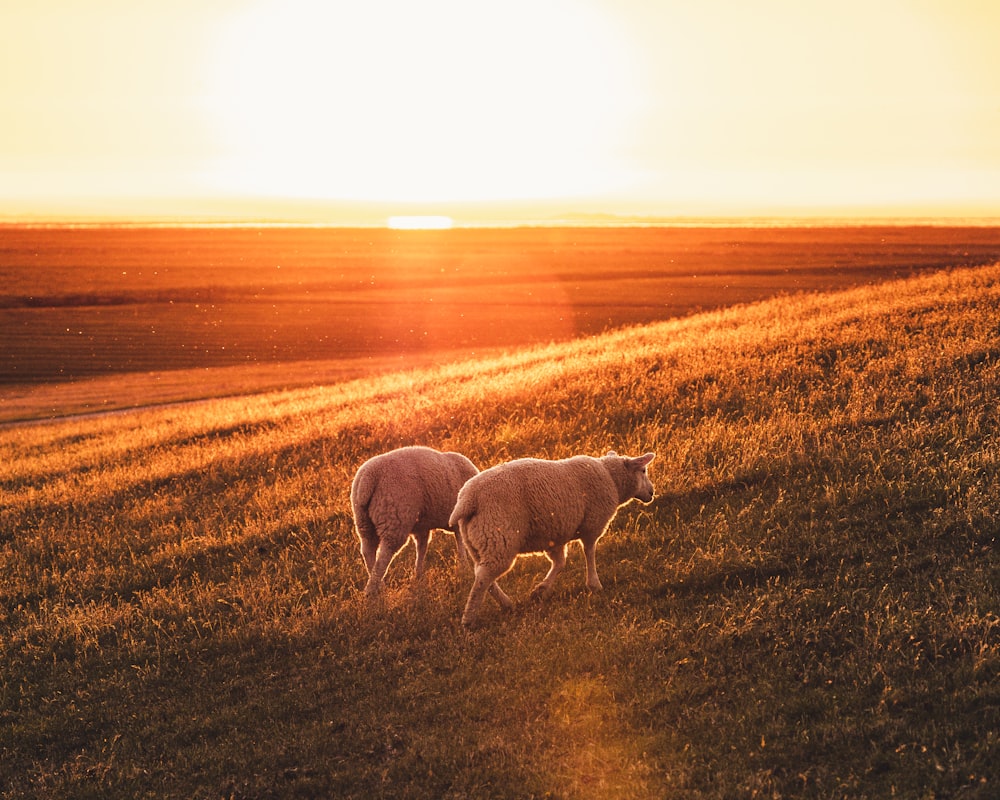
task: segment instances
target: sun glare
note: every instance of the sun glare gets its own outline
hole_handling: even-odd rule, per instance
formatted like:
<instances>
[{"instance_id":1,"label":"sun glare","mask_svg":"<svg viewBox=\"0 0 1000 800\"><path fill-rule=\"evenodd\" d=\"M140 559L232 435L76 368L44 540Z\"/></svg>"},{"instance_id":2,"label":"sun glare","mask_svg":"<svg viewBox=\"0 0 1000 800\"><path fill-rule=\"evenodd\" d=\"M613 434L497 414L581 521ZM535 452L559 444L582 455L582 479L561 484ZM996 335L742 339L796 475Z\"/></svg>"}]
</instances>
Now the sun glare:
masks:
<instances>
[{"instance_id":1,"label":"sun glare","mask_svg":"<svg viewBox=\"0 0 1000 800\"><path fill-rule=\"evenodd\" d=\"M214 71L204 99L218 138L218 154L205 179L226 192L257 196L408 202L485 201L581 196L622 188L632 180L626 140L636 121L640 80L624 37L598 5L574 0L514 0L493 6L454 0L426 0L420 3L380 0L354 4L301 0L259 0L233 17L218 37Z\"/></svg>"},{"instance_id":2,"label":"sun glare","mask_svg":"<svg viewBox=\"0 0 1000 800\"><path fill-rule=\"evenodd\" d=\"M387 221L387 227L391 229L403 230L428 229L441 230L453 228L453 221L449 216L433 215L399 215L389 217Z\"/></svg>"}]
</instances>

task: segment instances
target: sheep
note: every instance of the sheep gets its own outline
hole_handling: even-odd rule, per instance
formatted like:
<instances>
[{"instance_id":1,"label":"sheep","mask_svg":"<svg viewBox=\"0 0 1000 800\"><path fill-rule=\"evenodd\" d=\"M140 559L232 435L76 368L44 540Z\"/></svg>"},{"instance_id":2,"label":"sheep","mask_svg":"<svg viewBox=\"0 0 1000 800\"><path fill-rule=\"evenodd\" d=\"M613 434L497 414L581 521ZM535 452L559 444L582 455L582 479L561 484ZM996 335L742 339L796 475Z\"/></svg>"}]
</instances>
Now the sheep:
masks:
<instances>
[{"instance_id":1,"label":"sheep","mask_svg":"<svg viewBox=\"0 0 1000 800\"><path fill-rule=\"evenodd\" d=\"M438 451L427 447L411 445L372 457L360 466L352 482L350 497L361 551L369 576L365 589L366 597L378 596L389 564L411 535L416 547L415 579L424 575L426 552L432 529L455 529L448 520L461 486L480 471L469 459L459 453ZM461 540L455 536L459 571L467 558Z\"/></svg>"},{"instance_id":2,"label":"sheep","mask_svg":"<svg viewBox=\"0 0 1000 800\"><path fill-rule=\"evenodd\" d=\"M495 581L509 570L519 554L543 552L552 564L546 576L532 591L533 598L550 596L555 578L565 565L567 544L576 538L582 541L587 563L587 587L592 590L602 589L595 563L596 545L618 508L634 498L648 504L653 499L653 487L645 471L655 453L634 458L622 457L612 451L601 458L578 456L558 461L524 458L501 464L482 471L463 486L449 521L475 562L475 579L461 620L467 628L474 625L487 590L505 610L514 604Z\"/></svg>"}]
</instances>

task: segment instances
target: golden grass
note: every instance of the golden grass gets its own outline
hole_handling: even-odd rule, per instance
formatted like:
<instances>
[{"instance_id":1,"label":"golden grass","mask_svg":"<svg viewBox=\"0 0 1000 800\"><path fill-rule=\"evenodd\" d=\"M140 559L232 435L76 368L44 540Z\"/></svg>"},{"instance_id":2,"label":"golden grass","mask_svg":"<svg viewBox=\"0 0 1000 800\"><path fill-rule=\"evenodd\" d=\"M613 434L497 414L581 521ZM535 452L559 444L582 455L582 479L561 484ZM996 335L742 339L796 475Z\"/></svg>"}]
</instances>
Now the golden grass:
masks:
<instances>
[{"instance_id":1,"label":"golden grass","mask_svg":"<svg viewBox=\"0 0 1000 800\"><path fill-rule=\"evenodd\" d=\"M996 678L1000 675L1000 599L996 556L1000 363L1000 264L838 292L791 297L465 362L316 387L0 429L0 647L0 783L8 796L686 797L991 795L1000 781ZM623 510L599 549L605 593L583 592L582 559L574 553L550 603L536 607L522 602L542 565L527 557L503 580L520 605L510 617L487 605L482 630L466 635L457 622L469 581L454 576L450 538L434 541L424 590L409 585L411 549L390 570L387 606L372 614L358 594L366 577L351 527L347 492L355 467L372 454L411 442L459 450L483 467L514 457L653 451L654 504Z\"/></svg>"}]
</instances>

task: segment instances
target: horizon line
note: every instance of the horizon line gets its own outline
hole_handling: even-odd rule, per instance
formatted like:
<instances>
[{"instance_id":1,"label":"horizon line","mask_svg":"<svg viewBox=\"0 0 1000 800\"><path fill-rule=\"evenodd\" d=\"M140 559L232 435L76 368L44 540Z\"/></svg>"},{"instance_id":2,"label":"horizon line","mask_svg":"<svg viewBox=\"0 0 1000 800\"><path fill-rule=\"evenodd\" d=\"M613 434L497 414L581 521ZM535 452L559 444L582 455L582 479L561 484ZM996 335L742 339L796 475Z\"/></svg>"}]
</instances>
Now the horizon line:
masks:
<instances>
[{"instance_id":1,"label":"horizon line","mask_svg":"<svg viewBox=\"0 0 1000 800\"><path fill-rule=\"evenodd\" d=\"M1000 225L1000 213L964 214L850 214L846 213L658 215L573 212L545 217L465 219L449 215L451 224L446 228L418 229L410 232L445 233L450 230L495 228L704 227L750 227L923 226L986 227ZM172 215L168 214L20 215L0 215L0 228L242 228L323 228L389 230L401 232L407 229L394 227L392 221L397 215L369 221L283 217L279 215Z\"/></svg>"}]
</instances>

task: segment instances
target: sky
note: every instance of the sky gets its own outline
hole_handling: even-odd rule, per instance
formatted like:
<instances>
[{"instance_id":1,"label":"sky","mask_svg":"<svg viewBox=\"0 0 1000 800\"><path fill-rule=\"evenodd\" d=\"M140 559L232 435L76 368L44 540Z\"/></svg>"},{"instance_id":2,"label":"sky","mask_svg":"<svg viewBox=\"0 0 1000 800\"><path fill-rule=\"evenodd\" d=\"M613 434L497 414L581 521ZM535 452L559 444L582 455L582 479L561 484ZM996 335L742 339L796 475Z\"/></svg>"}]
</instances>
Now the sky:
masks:
<instances>
[{"instance_id":1,"label":"sky","mask_svg":"<svg viewBox=\"0 0 1000 800\"><path fill-rule=\"evenodd\" d=\"M640 216L1000 216L1000 4L992 0L545 0L181 0L0 0L0 219L101 217L315 217L333 223L386 213L531 218L576 214Z\"/></svg>"}]
</instances>

